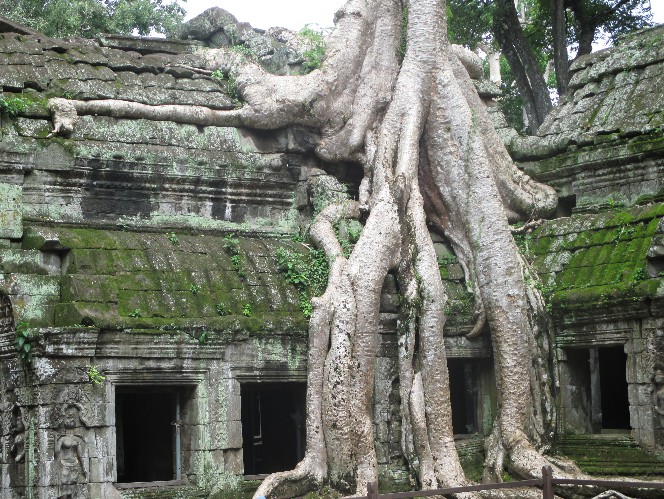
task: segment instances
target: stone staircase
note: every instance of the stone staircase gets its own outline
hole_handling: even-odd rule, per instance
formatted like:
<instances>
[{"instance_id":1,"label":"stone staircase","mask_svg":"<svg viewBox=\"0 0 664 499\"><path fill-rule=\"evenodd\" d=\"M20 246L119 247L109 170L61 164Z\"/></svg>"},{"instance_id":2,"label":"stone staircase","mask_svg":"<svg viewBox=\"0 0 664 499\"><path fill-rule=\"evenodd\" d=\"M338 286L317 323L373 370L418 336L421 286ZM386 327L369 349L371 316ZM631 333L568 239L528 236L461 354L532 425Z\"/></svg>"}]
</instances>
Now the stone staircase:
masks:
<instances>
[{"instance_id":1,"label":"stone staircase","mask_svg":"<svg viewBox=\"0 0 664 499\"><path fill-rule=\"evenodd\" d=\"M616 475L631 476L654 475L664 476L664 456L645 452L628 434L597 434L595 435L565 435L560 438L557 448L558 452L574 460L585 473L601 475Z\"/></svg>"}]
</instances>

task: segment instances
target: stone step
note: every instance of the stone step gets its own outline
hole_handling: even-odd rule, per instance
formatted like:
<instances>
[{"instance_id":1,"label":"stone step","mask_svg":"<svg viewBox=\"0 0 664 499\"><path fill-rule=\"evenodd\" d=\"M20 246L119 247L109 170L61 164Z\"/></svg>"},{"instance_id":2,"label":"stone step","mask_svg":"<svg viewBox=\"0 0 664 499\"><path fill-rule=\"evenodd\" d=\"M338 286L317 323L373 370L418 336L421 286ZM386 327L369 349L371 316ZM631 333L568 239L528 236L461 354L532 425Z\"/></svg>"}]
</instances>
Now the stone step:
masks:
<instances>
[{"instance_id":1,"label":"stone step","mask_svg":"<svg viewBox=\"0 0 664 499\"><path fill-rule=\"evenodd\" d=\"M612 475L664 475L664 459L660 456L645 452L633 439L625 435L576 435L574 436L563 436L558 443L557 451L575 461L583 471L591 474Z\"/></svg>"}]
</instances>

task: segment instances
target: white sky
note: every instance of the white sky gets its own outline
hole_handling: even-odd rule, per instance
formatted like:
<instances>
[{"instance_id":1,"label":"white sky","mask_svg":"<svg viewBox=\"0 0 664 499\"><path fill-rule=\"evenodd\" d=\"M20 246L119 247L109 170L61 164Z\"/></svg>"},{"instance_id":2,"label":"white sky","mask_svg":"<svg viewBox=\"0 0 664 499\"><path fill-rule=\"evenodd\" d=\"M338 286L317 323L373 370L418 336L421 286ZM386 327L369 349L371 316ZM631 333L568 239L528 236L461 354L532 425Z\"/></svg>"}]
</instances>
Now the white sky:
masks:
<instances>
[{"instance_id":1,"label":"white sky","mask_svg":"<svg viewBox=\"0 0 664 499\"><path fill-rule=\"evenodd\" d=\"M345 0L188 0L183 4L187 11L186 20L199 14L208 8L218 6L232 13L239 21L248 22L254 27L265 29L275 26L285 27L297 31L309 23L317 24L323 27L333 26L333 13L343 4ZM651 0L651 6L653 14L653 21L657 23L664 23L664 0Z\"/></svg>"}]
</instances>

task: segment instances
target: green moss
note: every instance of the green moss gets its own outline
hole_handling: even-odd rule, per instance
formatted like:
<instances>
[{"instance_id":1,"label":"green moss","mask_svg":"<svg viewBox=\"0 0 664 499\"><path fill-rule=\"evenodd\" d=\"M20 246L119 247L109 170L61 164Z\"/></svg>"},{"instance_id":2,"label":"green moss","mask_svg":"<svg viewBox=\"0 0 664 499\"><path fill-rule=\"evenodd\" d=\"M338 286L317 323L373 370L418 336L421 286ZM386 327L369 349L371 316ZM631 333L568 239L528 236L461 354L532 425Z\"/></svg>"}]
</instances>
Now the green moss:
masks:
<instances>
[{"instance_id":1,"label":"green moss","mask_svg":"<svg viewBox=\"0 0 664 499\"><path fill-rule=\"evenodd\" d=\"M379 467L378 485L378 489L381 494L385 494L403 492L407 492L413 489L412 488L408 475L405 471L405 465L388 465Z\"/></svg>"},{"instance_id":2,"label":"green moss","mask_svg":"<svg viewBox=\"0 0 664 499\"><path fill-rule=\"evenodd\" d=\"M482 482L482 480L484 469L483 459L461 459L461 464L467 479L473 482L480 483Z\"/></svg>"},{"instance_id":3,"label":"green moss","mask_svg":"<svg viewBox=\"0 0 664 499\"><path fill-rule=\"evenodd\" d=\"M661 475L664 463L659 457L644 452L631 438L619 436L609 439L578 435L580 436L563 436L557 446L557 451L566 456L571 458L580 466L583 471L591 474L636 476L643 475Z\"/></svg>"},{"instance_id":4,"label":"green moss","mask_svg":"<svg viewBox=\"0 0 664 499\"><path fill-rule=\"evenodd\" d=\"M117 303L117 285L115 276L103 276L73 275L69 274L62 277L61 282L61 295L60 297L63 302L82 301L87 301L113 304Z\"/></svg>"},{"instance_id":5,"label":"green moss","mask_svg":"<svg viewBox=\"0 0 664 499\"><path fill-rule=\"evenodd\" d=\"M292 317L298 302L296 294L277 270L273 250L283 243L272 240L239 239L237 251L243 254L246 277L241 279L233 268L229 255L220 250L223 244L223 237L178 234L178 244L174 245L162 234L145 234L87 229L29 227L22 245L29 248L59 247L68 248L66 273L54 295L40 306L40 316L47 317L45 306L55 306L46 325L70 326L85 324L150 331L167 331L179 328L190 328L198 324L210 325L211 330L235 335L304 334L307 326L304 318ZM223 318L216 310L219 303L225 303ZM242 317L242 311L247 306L252 310L248 317ZM59 277L44 276L59 283ZM134 310L140 310L140 317L134 315ZM32 295L43 295L32 289Z\"/></svg>"},{"instance_id":6,"label":"green moss","mask_svg":"<svg viewBox=\"0 0 664 499\"><path fill-rule=\"evenodd\" d=\"M645 273L646 255L664 210L661 204L611 212L600 215L583 215L549 223L534 232L531 239L534 256L532 260L538 273L550 276L546 284L551 290L553 308L570 309L588 307L605 307L618 302L641 300L658 292L658 279L648 279ZM554 253L554 248L565 248L566 253Z\"/></svg>"},{"instance_id":7,"label":"green moss","mask_svg":"<svg viewBox=\"0 0 664 499\"><path fill-rule=\"evenodd\" d=\"M59 303L55 305L54 324L57 327L84 325L104 325L108 324L119 325L119 319L116 308L111 304L105 303L82 302L80 303Z\"/></svg>"},{"instance_id":8,"label":"green moss","mask_svg":"<svg viewBox=\"0 0 664 499\"><path fill-rule=\"evenodd\" d=\"M280 247L276 253L277 266L287 282L295 287L299 296L300 308L305 318L309 318L312 312L311 297L322 295L326 288L329 274L329 266L323 250L312 250L305 253Z\"/></svg>"},{"instance_id":9,"label":"green moss","mask_svg":"<svg viewBox=\"0 0 664 499\"><path fill-rule=\"evenodd\" d=\"M44 99L28 93L14 94L4 93L0 98L0 114L4 114L12 117L36 111L37 110L47 110L47 101Z\"/></svg>"}]
</instances>

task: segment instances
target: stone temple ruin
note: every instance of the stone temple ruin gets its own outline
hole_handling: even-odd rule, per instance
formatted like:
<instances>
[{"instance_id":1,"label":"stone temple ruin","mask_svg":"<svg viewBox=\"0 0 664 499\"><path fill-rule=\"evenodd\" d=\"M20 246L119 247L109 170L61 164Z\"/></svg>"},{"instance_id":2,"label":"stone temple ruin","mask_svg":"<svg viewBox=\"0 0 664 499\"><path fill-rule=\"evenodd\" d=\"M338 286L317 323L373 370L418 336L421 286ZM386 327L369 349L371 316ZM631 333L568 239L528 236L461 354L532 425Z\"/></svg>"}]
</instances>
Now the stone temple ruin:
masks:
<instances>
[{"instance_id":1,"label":"stone temple ruin","mask_svg":"<svg viewBox=\"0 0 664 499\"><path fill-rule=\"evenodd\" d=\"M185 27L183 41L111 36L91 40L53 40L6 21L0 22L0 82L7 107L0 118L0 481L2 498L89 498L205 497L212 489L234 484L237 496L250 491L259 475L293 467L303 454L307 324L299 293L280 270L276 256L283 249L305 254L309 247L292 239L311 216L315 193L307 189L307 178L334 176L356 193L361 175L348 164L324 164L313 155L316 131L300 127L263 131L82 115L71 138L52 137L47 98L124 99L147 104L189 104L229 110L239 105L231 82L217 80L204 72L203 47L237 45L250 49L272 73L296 73L302 62L295 37L284 30L257 31L219 10L215 16L202 16ZM570 89L535 137L521 138L494 113L496 123L517 163L532 176L557 188L560 200L557 216L530 232L516 234L522 250L539 274L554 324L557 364L551 366L559 415L554 450L573 458L589 473L662 477L664 465L664 27L655 27L625 38L618 46L575 61ZM473 322L472 294L467 293L460 267L445 240L433 234L450 297L446 333L456 442L470 477L479 464L496 405L490 336L465 337ZM401 456L396 331L396 288L388 276L382 296L382 326L375 393L375 431L383 490L409 489L410 478ZM477 88L492 110L497 90L478 80Z\"/></svg>"}]
</instances>

